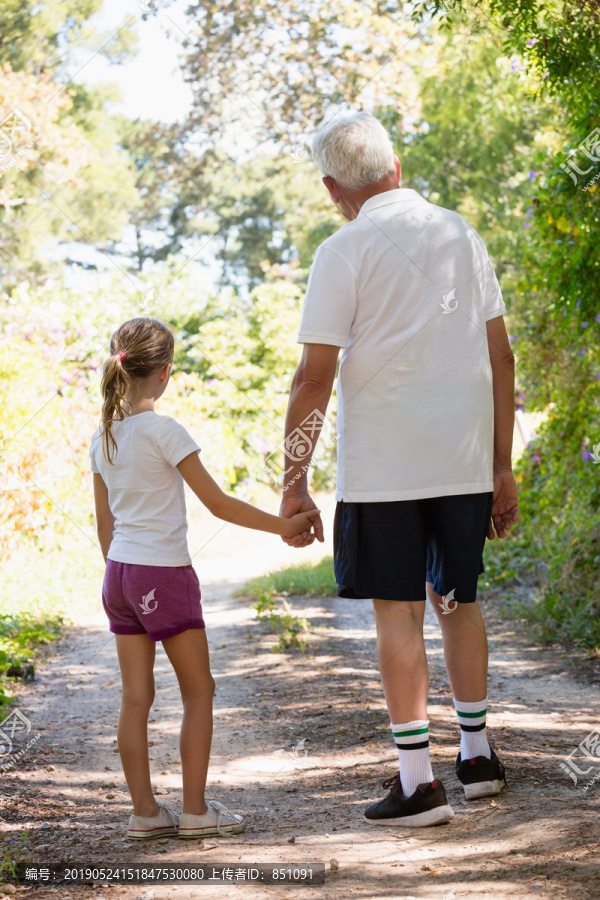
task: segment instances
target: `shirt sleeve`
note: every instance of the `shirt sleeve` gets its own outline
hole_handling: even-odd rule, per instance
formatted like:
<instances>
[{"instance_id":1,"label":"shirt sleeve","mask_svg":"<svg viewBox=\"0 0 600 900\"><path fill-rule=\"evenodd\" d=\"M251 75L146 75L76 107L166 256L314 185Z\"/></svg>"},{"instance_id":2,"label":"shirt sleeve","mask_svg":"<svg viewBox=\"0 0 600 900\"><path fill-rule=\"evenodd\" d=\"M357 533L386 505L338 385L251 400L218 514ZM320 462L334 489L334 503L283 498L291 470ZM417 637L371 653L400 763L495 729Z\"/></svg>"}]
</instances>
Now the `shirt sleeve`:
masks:
<instances>
[{"instance_id":1,"label":"shirt sleeve","mask_svg":"<svg viewBox=\"0 0 600 900\"><path fill-rule=\"evenodd\" d=\"M486 262L480 271L479 275L484 307L485 320L488 321L498 316L505 315L507 311L505 306L497 277L490 259L488 257Z\"/></svg>"},{"instance_id":2,"label":"shirt sleeve","mask_svg":"<svg viewBox=\"0 0 600 900\"><path fill-rule=\"evenodd\" d=\"M185 457L194 452L199 452L200 448L184 427L169 416L162 416L156 434L156 445L159 452L172 467L177 466Z\"/></svg>"},{"instance_id":3,"label":"shirt sleeve","mask_svg":"<svg viewBox=\"0 0 600 900\"><path fill-rule=\"evenodd\" d=\"M318 248L309 276L298 338L298 343L319 343L346 348L355 314L357 300L356 281L350 266L342 256L326 245L322 245Z\"/></svg>"},{"instance_id":4,"label":"shirt sleeve","mask_svg":"<svg viewBox=\"0 0 600 900\"><path fill-rule=\"evenodd\" d=\"M97 474L101 474L97 464L96 459L96 454L97 448L101 445L98 439L99 431L98 429L93 435L89 450L90 462L90 466L91 472Z\"/></svg>"},{"instance_id":5,"label":"shirt sleeve","mask_svg":"<svg viewBox=\"0 0 600 900\"><path fill-rule=\"evenodd\" d=\"M477 268L477 276L481 294L485 319L487 321L507 313L498 280L488 253L484 240L473 228L472 233L475 243L475 264Z\"/></svg>"}]
</instances>

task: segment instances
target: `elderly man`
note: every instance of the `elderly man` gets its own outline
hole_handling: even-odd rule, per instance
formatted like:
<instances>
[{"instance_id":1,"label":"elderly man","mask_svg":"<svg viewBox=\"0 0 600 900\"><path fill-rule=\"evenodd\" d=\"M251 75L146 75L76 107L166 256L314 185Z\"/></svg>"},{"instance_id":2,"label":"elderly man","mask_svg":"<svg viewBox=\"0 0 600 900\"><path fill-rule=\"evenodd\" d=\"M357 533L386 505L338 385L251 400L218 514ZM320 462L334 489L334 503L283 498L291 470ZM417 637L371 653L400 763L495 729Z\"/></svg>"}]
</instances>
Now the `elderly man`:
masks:
<instances>
[{"instance_id":1,"label":"elderly man","mask_svg":"<svg viewBox=\"0 0 600 900\"><path fill-rule=\"evenodd\" d=\"M298 339L305 347L292 384L286 423L286 470L281 514L287 517L315 506L307 491L307 472L312 447L291 440L305 422L321 423L331 394L339 351L343 350L338 381L338 473L334 533L336 581L341 598L372 598L377 632L378 661L393 735L399 754L399 774L384 783L390 794L367 809L364 817L372 824L415 826L437 825L454 817L442 783L433 776L429 753L427 708L428 668L422 632L426 595L438 616L461 737L455 770L468 800L499 793L504 785L504 770L486 737L487 683L487 638L476 594L485 538L503 537L518 517L517 491L511 465L514 406L514 362L503 320L505 305L482 238L456 213L431 204L413 190L400 188L401 166L383 126L372 116L363 113L335 120L317 134L311 152L335 205L349 222L319 246L311 269ZM298 547L324 535L320 519L313 535L288 541Z\"/></svg>"}]
</instances>

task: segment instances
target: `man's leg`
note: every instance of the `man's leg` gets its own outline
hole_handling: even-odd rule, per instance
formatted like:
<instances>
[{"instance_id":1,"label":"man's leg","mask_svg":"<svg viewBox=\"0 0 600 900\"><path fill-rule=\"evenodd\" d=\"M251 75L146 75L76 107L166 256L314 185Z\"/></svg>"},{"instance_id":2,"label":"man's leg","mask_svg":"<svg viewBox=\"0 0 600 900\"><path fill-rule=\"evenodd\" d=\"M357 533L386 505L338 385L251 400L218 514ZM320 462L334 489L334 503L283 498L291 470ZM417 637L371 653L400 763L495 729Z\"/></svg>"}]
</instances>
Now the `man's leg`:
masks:
<instances>
[{"instance_id":1,"label":"man's leg","mask_svg":"<svg viewBox=\"0 0 600 900\"><path fill-rule=\"evenodd\" d=\"M379 667L388 711L392 722L406 722L426 718L429 675L423 635L425 601L395 601L374 599L373 604L377 634L377 650Z\"/></svg>"},{"instance_id":2,"label":"man's leg","mask_svg":"<svg viewBox=\"0 0 600 900\"><path fill-rule=\"evenodd\" d=\"M427 700L429 681L428 668L423 637L423 624L425 601L394 601L374 599L373 603L377 632L378 658L383 687L395 742L398 748L400 773L382 784L390 789L390 795L366 809L364 818L372 824L418 827L440 824L453 818L454 813L449 805L442 783L434 780L429 755Z\"/></svg>"},{"instance_id":3,"label":"man's leg","mask_svg":"<svg viewBox=\"0 0 600 900\"><path fill-rule=\"evenodd\" d=\"M486 732L488 651L486 630L478 602L458 604L452 612L443 614L442 597L434 591L431 583L427 583L427 595L437 615L442 632L445 661L461 730L461 756L462 760L483 756L490 758L491 753Z\"/></svg>"},{"instance_id":4,"label":"man's leg","mask_svg":"<svg viewBox=\"0 0 600 900\"><path fill-rule=\"evenodd\" d=\"M423 636L424 601L407 602L374 599L373 603L377 632L378 660L393 736L398 750L401 786L405 797L412 796L419 784L432 783L433 777L430 760L427 712L427 699L429 683L428 668Z\"/></svg>"}]
</instances>

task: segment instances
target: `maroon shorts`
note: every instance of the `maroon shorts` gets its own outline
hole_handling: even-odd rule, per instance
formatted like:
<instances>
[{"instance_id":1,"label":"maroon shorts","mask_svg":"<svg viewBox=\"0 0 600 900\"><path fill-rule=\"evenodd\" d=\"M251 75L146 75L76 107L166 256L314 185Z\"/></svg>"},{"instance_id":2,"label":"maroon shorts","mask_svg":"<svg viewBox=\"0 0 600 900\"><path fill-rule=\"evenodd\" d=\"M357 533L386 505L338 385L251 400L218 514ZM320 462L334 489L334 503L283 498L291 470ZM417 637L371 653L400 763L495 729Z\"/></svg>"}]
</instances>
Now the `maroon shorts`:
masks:
<instances>
[{"instance_id":1,"label":"maroon shorts","mask_svg":"<svg viewBox=\"0 0 600 900\"><path fill-rule=\"evenodd\" d=\"M165 567L122 563L108 559L102 589L103 605L108 617L111 633L123 635L147 634L151 641L161 641L190 629L204 629L205 625L202 614L200 584L193 566Z\"/></svg>"}]
</instances>

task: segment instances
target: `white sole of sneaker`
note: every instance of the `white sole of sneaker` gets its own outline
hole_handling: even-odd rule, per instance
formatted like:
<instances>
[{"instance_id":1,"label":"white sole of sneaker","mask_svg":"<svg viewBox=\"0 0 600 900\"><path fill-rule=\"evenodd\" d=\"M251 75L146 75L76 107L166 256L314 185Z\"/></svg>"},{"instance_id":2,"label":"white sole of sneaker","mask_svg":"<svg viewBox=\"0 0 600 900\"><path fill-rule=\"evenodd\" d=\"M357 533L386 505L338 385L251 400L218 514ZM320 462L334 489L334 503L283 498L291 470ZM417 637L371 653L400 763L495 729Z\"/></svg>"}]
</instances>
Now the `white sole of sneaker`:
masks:
<instances>
[{"instance_id":1,"label":"white sole of sneaker","mask_svg":"<svg viewBox=\"0 0 600 900\"><path fill-rule=\"evenodd\" d=\"M415 815L390 819L370 819L364 816L365 819L369 824L382 826L424 827L442 824L449 821L454 818L454 813L450 805L443 805Z\"/></svg>"},{"instance_id":2,"label":"white sole of sneaker","mask_svg":"<svg viewBox=\"0 0 600 900\"><path fill-rule=\"evenodd\" d=\"M222 836L239 834L245 831L246 827L246 821L235 825L227 826L223 826L220 832L213 828L203 830L201 829L180 829L178 833L179 839L193 839L210 838Z\"/></svg>"},{"instance_id":3,"label":"white sole of sneaker","mask_svg":"<svg viewBox=\"0 0 600 900\"><path fill-rule=\"evenodd\" d=\"M504 780L491 780L471 784L463 785L466 799L471 800L499 794L505 785Z\"/></svg>"},{"instance_id":4,"label":"white sole of sneaker","mask_svg":"<svg viewBox=\"0 0 600 900\"><path fill-rule=\"evenodd\" d=\"M142 832L127 832L127 838L133 840L144 841L167 837L178 837L178 830L171 828L166 828L164 829L161 828L154 830L150 834L148 831Z\"/></svg>"}]
</instances>

